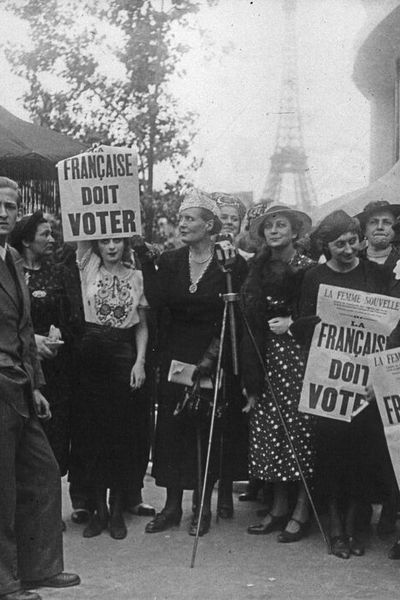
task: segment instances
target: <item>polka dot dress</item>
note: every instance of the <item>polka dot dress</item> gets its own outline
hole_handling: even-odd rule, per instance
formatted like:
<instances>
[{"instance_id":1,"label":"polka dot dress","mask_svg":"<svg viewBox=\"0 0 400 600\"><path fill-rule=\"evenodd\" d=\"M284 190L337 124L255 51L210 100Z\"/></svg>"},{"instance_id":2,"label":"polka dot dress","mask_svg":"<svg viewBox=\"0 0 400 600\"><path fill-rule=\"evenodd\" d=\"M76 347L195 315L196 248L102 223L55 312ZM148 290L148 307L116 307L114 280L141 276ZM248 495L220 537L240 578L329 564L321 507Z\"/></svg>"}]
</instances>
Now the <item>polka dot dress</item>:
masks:
<instances>
[{"instance_id":1,"label":"polka dot dress","mask_svg":"<svg viewBox=\"0 0 400 600\"><path fill-rule=\"evenodd\" d=\"M307 415L298 412L297 408L300 395L305 364L301 357L301 350L289 334L275 335L269 331L265 356L265 361L267 372L292 440L306 478L312 478L314 469L314 442L312 418ZM257 478L268 481L291 481L300 479L298 467L289 445L275 405L266 386L251 415L250 426L249 469L251 478Z\"/></svg>"}]
</instances>

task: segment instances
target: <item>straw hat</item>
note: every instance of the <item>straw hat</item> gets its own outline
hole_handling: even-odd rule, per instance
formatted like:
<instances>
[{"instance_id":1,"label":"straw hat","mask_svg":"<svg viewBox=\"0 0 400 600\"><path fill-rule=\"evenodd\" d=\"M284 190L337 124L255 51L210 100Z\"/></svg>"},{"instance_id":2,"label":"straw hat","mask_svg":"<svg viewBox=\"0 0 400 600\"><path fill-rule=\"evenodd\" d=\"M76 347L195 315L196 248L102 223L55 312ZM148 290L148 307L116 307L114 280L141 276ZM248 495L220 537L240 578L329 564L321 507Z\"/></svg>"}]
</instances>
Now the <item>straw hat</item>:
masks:
<instances>
[{"instance_id":1,"label":"straw hat","mask_svg":"<svg viewBox=\"0 0 400 600\"><path fill-rule=\"evenodd\" d=\"M254 239L260 239L264 240L263 230L262 226L267 217L275 216L281 214L289 218L294 217L300 226L300 230L298 232L299 238L302 237L311 230L312 226L311 218L305 213L289 206L283 204L267 205L263 203L260 203L249 209L247 217L249 221L249 229L250 237Z\"/></svg>"}]
</instances>

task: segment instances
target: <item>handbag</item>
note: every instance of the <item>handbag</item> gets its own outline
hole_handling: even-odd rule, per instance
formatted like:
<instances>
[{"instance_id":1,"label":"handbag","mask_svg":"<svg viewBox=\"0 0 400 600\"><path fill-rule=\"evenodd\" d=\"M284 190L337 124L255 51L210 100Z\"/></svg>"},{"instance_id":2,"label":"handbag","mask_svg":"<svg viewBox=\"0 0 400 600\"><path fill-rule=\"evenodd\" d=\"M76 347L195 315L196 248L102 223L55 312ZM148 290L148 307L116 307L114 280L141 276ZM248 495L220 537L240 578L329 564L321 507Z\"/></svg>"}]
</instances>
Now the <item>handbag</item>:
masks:
<instances>
[{"instance_id":1,"label":"handbag","mask_svg":"<svg viewBox=\"0 0 400 600\"><path fill-rule=\"evenodd\" d=\"M214 396L213 390L202 388L197 380L192 386L186 386L184 392L182 399L178 401L173 414L177 417L184 417L192 421L194 425L198 426L203 425L208 425L210 422L213 408ZM217 406L215 415L217 419L221 419L227 406L217 400Z\"/></svg>"}]
</instances>

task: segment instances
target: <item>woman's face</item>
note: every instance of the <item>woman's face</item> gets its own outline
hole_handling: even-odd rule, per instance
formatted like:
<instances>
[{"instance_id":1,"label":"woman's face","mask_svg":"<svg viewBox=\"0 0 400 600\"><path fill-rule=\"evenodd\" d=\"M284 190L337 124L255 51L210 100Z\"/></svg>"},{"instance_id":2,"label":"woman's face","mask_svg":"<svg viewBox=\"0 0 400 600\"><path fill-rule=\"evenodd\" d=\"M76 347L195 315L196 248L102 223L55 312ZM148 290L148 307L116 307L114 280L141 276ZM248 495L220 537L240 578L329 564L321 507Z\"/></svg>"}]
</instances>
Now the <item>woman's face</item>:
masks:
<instances>
[{"instance_id":1,"label":"woman's face","mask_svg":"<svg viewBox=\"0 0 400 600\"><path fill-rule=\"evenodd\" d=\"M221 232L231 234L235 238L239 233L241 224L237 208L233 206L225 205L220 206L220 219L222 223L222 227Z\"/></svg>"},{"instance_id":2,"label":"woman's face","mask_svg":"<svg viewBox=\"0 0 400 600\"><path fill-rule=\"evenodd\" d=\"M263 226L264 230L264 235L266 242L269 247L278 249L292 245L297 235L293 232L291 223L287 217L280 213L270 216L265 219Z\"/></svg>"},{"instance_id":3,"label":"woman's face","mask_svg":"<svg viewBox=\"0 0 400 600\"><path fill-rule=\"evenodd\" d=\"M121 238L109 238L107 239L98 240L98 247L100 255L104 263L115 264L121 261L123 256L124 248L124 240Z\"/></svg>"},{"instance_id":4,"label":"woman's face","mask_svg":"<svg viewBox=\"0 0 400 600\"><path fill-rule=\"evenodd\" d=\"M50 256L52 255L54 248L54 243L55 241L52 235L52 231L49 223L40 223L37 228L33 241L29 242L25 244L27 248L29 248L35 257L40 258Z\"/></svg>"},{"instance_id":5,"label":"woman's face","mask_svg":"<svg viewBox=\"0 0 400 600\"><path fill-rule=\"evenodd\" d=\"M360 242L358 234L354 232L348 232L343 234L333 241L328 243L328 247L331 257L329 260L338 270L343 271L349 270L356 265L356 261L360 247Z\"/></svg>"},{"instance_id":6,"label":"woman's face","mask_svg":"<svg viewBox=\"0 0 400 600\"><path fill-rule=\"evenodd\" d=\"M197 208L187 208L180 213L179 218L179 233L184 244L193 244L203 240L210 235L210 232L213 226L213 221L207 221L202 218L201 214L201 209Z\"/></svg>"}]
</instances>

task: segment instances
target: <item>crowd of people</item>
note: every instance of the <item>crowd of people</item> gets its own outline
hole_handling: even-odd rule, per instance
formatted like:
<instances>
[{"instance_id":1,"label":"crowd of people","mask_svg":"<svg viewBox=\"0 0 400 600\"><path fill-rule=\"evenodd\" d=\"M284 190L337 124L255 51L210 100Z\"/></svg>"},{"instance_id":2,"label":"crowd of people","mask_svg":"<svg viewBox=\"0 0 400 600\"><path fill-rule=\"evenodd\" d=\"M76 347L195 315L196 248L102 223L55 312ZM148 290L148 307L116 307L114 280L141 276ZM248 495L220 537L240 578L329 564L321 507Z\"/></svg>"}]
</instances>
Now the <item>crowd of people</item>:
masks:
<instances>
[{"instance_id":1,"label":"crowd of people","mask_svg":"<svg viewBox=\"0 0 400 600\"><path fill-rule=\"evenodd\" d=\"M399 505L399 495L372 387L365 388L369 406L349 423L298 412L298 406L311 338L318 320L317 301L320 284L400 297L400 253L396 244L400 206L381 201L370 203L356 216L337 209L313 227L310 215L287 205L259 204L247 211L248 235L256 252L237 249L247 209L236 196L190 190L179 208L180 247L158 254L142 239L113 238L78 243L77 249L62 243L55 219L39 211L17 220L19 193L16 183L0 177L0 476L8 491L0 498L0 598L7 600L34 600L40 596L20 590L47 584L59 587L80 583L78 576L62 573L60 477L68 474L74 522L83 524L82 535L89 539L107 530L115 540L127 537L124 511L153 517L145 526L146 533L158 533L181 523L183 490L192 490L192 513L189 535L205 535L211 527L213 489L218 485L217 516L226 519L234 518L233 481L249 480L249 488L243 499L251 499L261 487L267 504L258 523L248 526L249 535L277 533L278 543L296 543L309 533L314 509L327 516L327 533L333 554L340 558L364 555L363 532L370 526L372 503L383 505L378 526L381 533L394 533ZM221 332L228 271L242 311L236 306L239 371L234 370L230 332L221 348ZM156 485L165 488L165 504L159 512L143 502L142 491L152 441L152 472ZM217 363L222 366L214 432L206 481L205 466ZM400 559L400 543L395 543L388 555ZM35 542L51 549L45 554L36 551ZM27 506L27 495L41 501ZM42 512L40 520L33 513L33 504ZM389 342L397 346L396 331ZM45 524L37 536L37 523ZM40 564L39 557L47 556L45 565Z\"/></svg>"}]
</instances>

